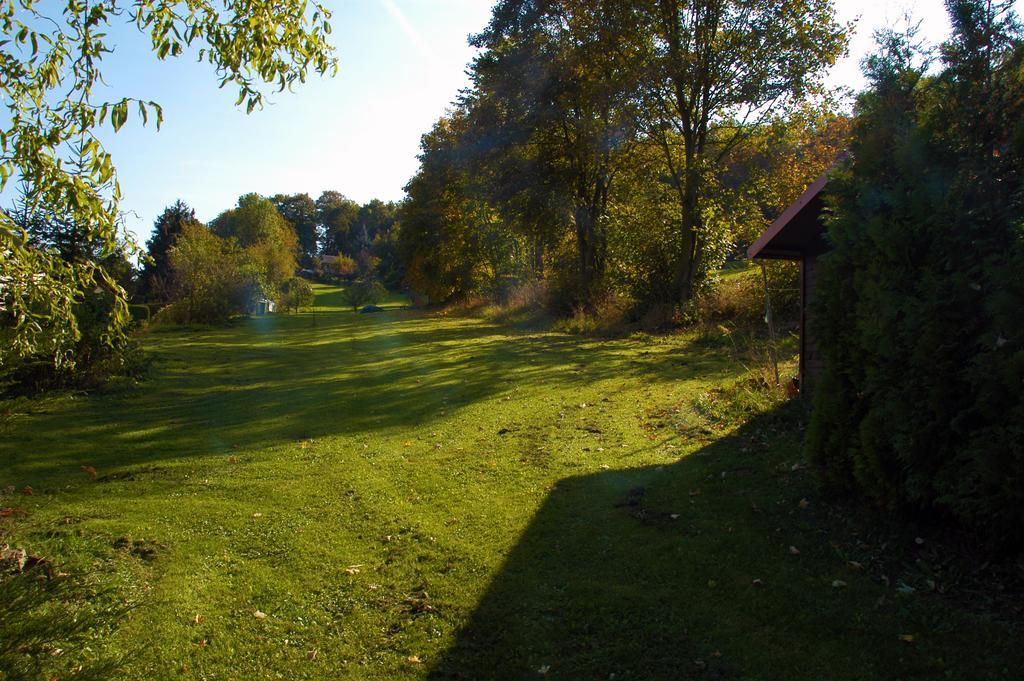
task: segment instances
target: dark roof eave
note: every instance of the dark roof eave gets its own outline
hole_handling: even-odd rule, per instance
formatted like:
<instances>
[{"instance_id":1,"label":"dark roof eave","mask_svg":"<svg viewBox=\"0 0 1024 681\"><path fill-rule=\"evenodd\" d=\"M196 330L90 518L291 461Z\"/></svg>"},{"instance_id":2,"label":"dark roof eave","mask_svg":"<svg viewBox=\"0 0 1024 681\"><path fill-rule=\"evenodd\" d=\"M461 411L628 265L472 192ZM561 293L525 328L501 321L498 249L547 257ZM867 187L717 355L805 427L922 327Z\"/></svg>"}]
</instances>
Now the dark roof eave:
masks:
<instances>
[{"instance_id":1,"label":"dark roof eave","mask_svg":"<svg viewBox=\"0 0 1024 681\"><path fill-rule=\"evenodd\" d=\"M756 242L749 247L747 253L748 257L752 259L799 259L802 254L794 251L775 249L768 247L771 241L816 197L821 193L828 181L828 171L820 176L805 190L803 194L780 215Z\"/></svg>"}]
</instances>

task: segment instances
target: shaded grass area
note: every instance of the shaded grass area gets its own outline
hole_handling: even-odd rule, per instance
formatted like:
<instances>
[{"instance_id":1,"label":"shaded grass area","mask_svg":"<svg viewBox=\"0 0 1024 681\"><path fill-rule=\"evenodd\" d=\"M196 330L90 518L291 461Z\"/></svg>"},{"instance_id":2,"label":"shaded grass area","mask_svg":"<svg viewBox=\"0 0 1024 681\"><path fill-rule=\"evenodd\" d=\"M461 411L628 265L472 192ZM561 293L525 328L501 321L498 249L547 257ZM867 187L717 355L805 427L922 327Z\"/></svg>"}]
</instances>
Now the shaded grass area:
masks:
<instances>
[{"instance_id":1,"label":"shaded grass area","mask_svg":"<svg viewBox=\"0 0 1024 681\"><path fill-rule=\"evenodd\" d=\"M0 535L88 585L98 574L111 590L91 590L96 627L45 645L62 651L41 667L63 670L121 660L124 678L488 678L703 679L1011 678L1024 662L1014 644L1018 629L937 595L901 590L870 569L853 573L842 550L851 528L836 523L800 460L800 408L771 409L742 397L731 340L681 335L601 341L534 331L515 331L485 320L428 316L391 301L385 313L362 315L344 311L338 290L320 287L315 311L250 320L230 328L160 331L145 339L155 359L152 376L133 389L102 395L65 397L4 407L0 486L33 487L1 498L0 505L25 511L1 520ZM6 617L0 628L8 638L20 622ZM41 590L40 613L56 600Z\"/></svg>"}]
</instances>

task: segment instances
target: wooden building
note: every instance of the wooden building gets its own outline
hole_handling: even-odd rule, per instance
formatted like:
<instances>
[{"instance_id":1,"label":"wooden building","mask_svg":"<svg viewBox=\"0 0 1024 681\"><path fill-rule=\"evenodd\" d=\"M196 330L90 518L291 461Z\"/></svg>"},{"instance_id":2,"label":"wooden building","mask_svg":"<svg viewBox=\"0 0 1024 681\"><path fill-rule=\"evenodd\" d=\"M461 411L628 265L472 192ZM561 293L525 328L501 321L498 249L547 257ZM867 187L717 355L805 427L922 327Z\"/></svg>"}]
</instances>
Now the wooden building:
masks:
<instances>
[{"instance_id":1,"label":"wooden building","mask_svg":"<svg viewBox=\"0 0 1024 681\"><path fill-rule=\"evenodd\" d=\"M790 206L748 250L748 256L753 259L776 259L798 261L800 265L800 287L801 291L799 388L802 394L809 395L813 390L823 368L823 361L814 338L807 328L808 302L813 293L817 280L819 264L817 259L830 248L824 238L825 228L822 220L823 202L821 194L828 181L827 174L820 177Z\"/></svg>"}]
</instances>

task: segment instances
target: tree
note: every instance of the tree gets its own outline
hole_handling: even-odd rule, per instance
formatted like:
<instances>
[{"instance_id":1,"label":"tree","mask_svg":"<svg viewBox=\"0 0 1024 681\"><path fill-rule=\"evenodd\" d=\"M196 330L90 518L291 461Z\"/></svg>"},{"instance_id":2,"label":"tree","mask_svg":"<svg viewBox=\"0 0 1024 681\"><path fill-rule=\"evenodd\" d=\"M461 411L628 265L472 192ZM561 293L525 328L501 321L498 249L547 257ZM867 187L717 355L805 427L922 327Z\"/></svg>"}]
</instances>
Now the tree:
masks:
<instances>
[{"instance_id":1,"label":"tree","mask_svg":"<svg viewBox=\"0 0 1024 681\"><path fill-rule=\"evenodd\" d=\"M644 106L638 109L646 135L662 152L668 176L663 179L674 189L678 206L679 234L672 286L676 302L685 303L695 294L708 272L705 250L709 237L704 208L707 195L716 191L713 177L721 161L763 123L817 92L825 71L845 52L848 28L836 23L832 0L807 0L803 2L778 2L774 0L648 0L637 5L636 28L622 32L636 47L649 72L644 79Z\"/></svg>"},{"instance_id":2,"label":"tree","mask_svg":"<svg viewBox=\"0 0 1024 681\"><path fill-rule=\"evenodd\" d=\"M168 254L176 239L186 225L200 225L193 210L184 202L179 200L170 206L155 220L153 234L147 242L146 250L148 257L141 274L141 295L148 300L167 300L170 269Z\"/></svg>"},{"instance_id":3,"label":"tree","mask_svg":"<svg viewBox=\"0 0 1024 681\"><path fill-rule=\"evenodd\" d=\"M456 111L438 121L432 130L421 138L420 169L405 187L408 198L401 206L398 252L409 285L435 302L445 302L473 292L480 284L483 256L480 245L480 222L494 219L494 211L471 195L467 170L461 159L466 122L465 112Z\"/></svg>"},{"instance_id":4,"label":"tree","mask_svg":"<svg viewBox=\"0 0 1024 681\"><path fill-rule=\"evenodd\" d=\"M378 199L374 199L360 207L357 215L349 230L347 248L345 252L357 257L361 252L370 250L376 237L380 235L387 235L391 230L397 218L397 205L392 202L386 203Z\"/></svg>"},{"instance_id":5,"label":"tree","mask_svg":"<svg viewBox=\"0 0 1024 681\"><path fill-rule=\"evenodd\" d=\"M885 509L951 519L1000 551L1024 547L1024 397L1019 387L1024 381L1024 282L1020 276L1024 245L1024 32L1006 4L975 0L951 0L947 3L954 34L942 48L943 69L929 77L912 34L882 33L882 50L864 63L871 87L858 97L851 156L829 183L831 253L823 257L812 326L826 360L807 434L807 447L830 487L866 497Z\"/></svg>"},{"instance_id":6,"label":"tree","mask_svg":"<svg viewBox=\"0 0 1024 681\"><path fill-rule=\"evenodd\" d=\"M0 389L7 381L16 384L20 389L32 391L57 386L87 386L96 384L122 369L121 354L128 346L127 338L111 336L110 329L129 320L121 321L114 316L118 310L114 286L121 291L134 291L136 283L136 271L122 249L104 255L102 245L85 229L67 217L47 213L29 206L23 193L13 207L4 214L26 234L31 247L52 257L70 268L82 263L90 263L101 275L100 281L114 283L106 286L95 286L78 294L65 322L74 332L74 340L60 345L39 345L34 353L11 357L0 365Z\"/></svg>"},{"instance_id":7,"label":"tree","mask_svg":"<svg viewBox=\"0 0 1024 681\"><path fill-rule=\"evenodd\" d=\"M280 286L294 275L297 268L298 240L294 229L280 214L271 201L257 194L251 193L239 198L236 208L224 212L211 223L212 231L223 238L235 240L244 252L250 275L270 298L276 297Z\"/></svg>"},{"instance_id":8,"label":"tree","mask_svg":"<svg viewBox=\"0 0 1024 681\"><path fill-rule=\"evenodd\" d=\"M225 321L231 316L244 310L252 289L251 281L245 272L244 255L234 239L223 239L203 225L189 223L184 226L168 256L171 272L171 289L173 297L184 308L180 320L186 323L213 323Z\"/></svg>"},{"instance_id":9,"label":"tree","mask_svg":"<svg viewBox=\"0 0 1024 681\"><path fill-rule=\"evenodd\" d=\"M317 227L317 212L316 205L307 193L290 195L278 194L271 198L280 215L291 224L297 235L303 258L307 265L317 253L318 242Z\"/></svg>"},{"instance_id":10,"label":"tree","mask_svg":"<svg viewBox=\"0 0 1024 681\"><path fill-rule=\"evenodd\" d=\"M323 254L342 254L353 255L349 241L353 226L358 216L360 208L358 204L336 191L324 191L316 201L317 223L322 234Z\"/></svg>"},{"instance_id":11,"label":"tree","mask_svg":"<svg viewBox=\"0 0 1024 681\"><path fill-rule=\"evenodd\" d=\"M293 277L284 283L282 290L281 304L286 310L290 309L297 312L302 308L311 306L313 304L315 297L313 289L309 282L299 277Z\"/></svg>"},{"instance_id":12,"label":"tree","mask_svg":"<svg viewBox=\"0 0 1024 681\"><path fill-rule=\"evenodd\" d=\"M364 279L355 282L347 286L342 293L342 299L346 304L351 306L354 313L362 306L379 302L387 293L383 286L378 281L371 279Z\"/></svg>"},{"instance_id":13,"label":"tree","mask_svg":"<svg viewBox=\"0 0 1024 681\"><path fill-rule=\"evenodd\" d=\"M178 57L198 47L198 59L213 66L222 86L236 86L248 112L262 106L261 81L284 89L304 80L310 70L324 75L337 67L325 38L330 33L329 12L318 3L304 0L256 1L221 6L206 0L140 0L129 5L122 0L103 0L87 4L72 0L49 7L33 0L16 0L0 8L0 22L7 45L0 60L0 90L6 114L0 134L0 188L12 177L27 183L29 207L68 218L100 245L104 256L131 247L118 223L120 192L112 159L96 137L99 128L108 123L116 131L123 126L133 108L144 121L153 113L158 127L163 113L156 103L127 98L106 101L100 93L103 60L114 51L106 27L122 16L150 38L157 60ZM124 337L128 316L125 293L93 262L68 261L32 245L24 232L7 215L0 217L0 363L71 345L78 337L72 310L79 295L100 285L113 291L114 311L107 335L112 341Z\"/></svg>"},{"instance_id":14,"label":"tree","mask_svg":"<svg viewBox=\"0 0 1024 681\"><path fill-rule=\"evenodd\" d=\"M497 133L490 138L506 154L527 145L537 151L530 156L540 187L557 187L575 232L578 286L575 303L591 309L606 265L607 237L605 221L609 188L635 134L636 74L632 48L619 38L618 29L628 21L629 5L588 0L504 0L495 6L489 27L470 42L483 51L474 62L472 72L478 106L489 107Z\"/></svg>"}]
</instances>

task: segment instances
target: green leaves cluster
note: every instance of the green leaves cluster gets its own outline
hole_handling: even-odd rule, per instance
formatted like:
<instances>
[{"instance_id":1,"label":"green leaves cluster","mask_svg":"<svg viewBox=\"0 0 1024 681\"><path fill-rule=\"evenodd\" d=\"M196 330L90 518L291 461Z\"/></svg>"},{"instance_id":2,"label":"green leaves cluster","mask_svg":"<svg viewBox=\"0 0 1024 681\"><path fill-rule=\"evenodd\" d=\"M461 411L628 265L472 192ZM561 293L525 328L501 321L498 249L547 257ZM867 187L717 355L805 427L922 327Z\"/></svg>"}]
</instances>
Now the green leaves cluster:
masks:
<instances>
[{"instance_id":1,"label":"green leaves cluster","mask_svg":"<svg viewBox=\"0 0 1024 681\"><path fill-rule=\"evenodd\" d=\"M222 86L238 87L239 101L249 112L263 105L260 83L271 83L281 91L303 81L310 70L320 74L332 74L336 66L326 39L330 31L329 12L318 3L301 0L229 0L223 4L200 0L142 0L127 5L123 0L68 0L55 6L33 0L14 0L0 5L0 97L6 114L0 130L0 189L13 178L25 184L28 208L64 217L83 228L100 247L100 257L135 248L118 225L118 208L121 195L113 163L97 136L101 126L122 129L134 110L145 125L153 114L158 128L163 114L158 104L126 97L108 102L97 94L102 78L102 62L114 53L105 30L115 21L127 20L149 36L157 59L181 56L196 48L199 59L212 65ZM98 286L111 288L116 300L107 333L111 343L123 338L128 319L124 292L92 261L66 261L58 254L33 246L27 234L6 214L0 214L0 370L10 362L40 354L51 355L56 363L74 361L64 352L79 336L72 309L83 292Z\"/></svg>"}]
</instances>

